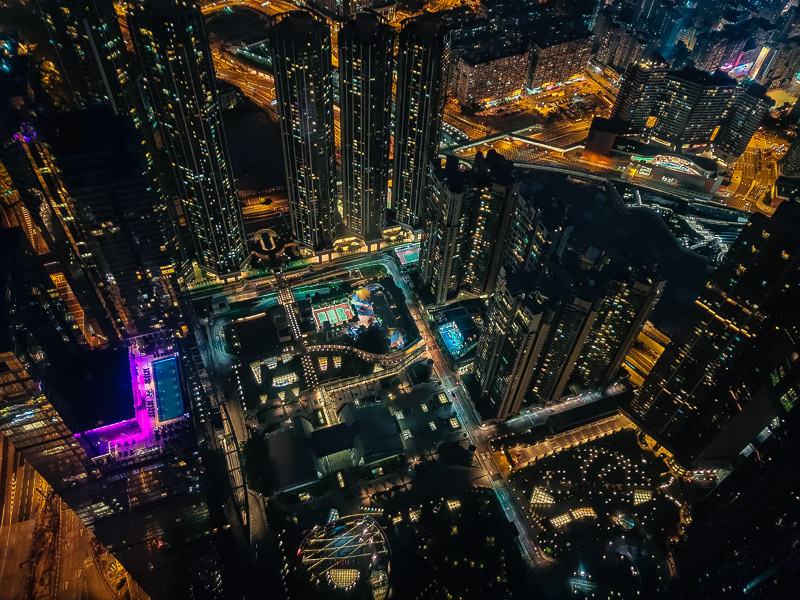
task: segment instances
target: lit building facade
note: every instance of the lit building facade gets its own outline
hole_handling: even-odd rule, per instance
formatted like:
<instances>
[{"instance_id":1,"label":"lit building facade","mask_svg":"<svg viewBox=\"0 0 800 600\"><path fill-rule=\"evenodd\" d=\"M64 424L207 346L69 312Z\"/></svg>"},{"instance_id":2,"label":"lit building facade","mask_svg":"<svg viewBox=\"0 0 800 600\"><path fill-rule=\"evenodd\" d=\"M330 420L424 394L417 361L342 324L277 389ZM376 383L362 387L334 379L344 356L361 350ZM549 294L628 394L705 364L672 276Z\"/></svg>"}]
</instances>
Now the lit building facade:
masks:
<instances>
[{"instance_id":1,"label":"lit building facade","mask_svg":"<svg viewBox=\"0 0 800 600\"><path fill-rule=\"evenodd\" d=\"M725 589L748 590L748 595L758 594L766 598L778 598L791 587L792 569L782 568L782 557L788 557L800 541L800 533L795 525L800 514L796 496L790 492L798 486L797 456L800 452L800 412L797 407L800 396L800 341L797 330L786 327L773 341L763 354L758 366L750 370L735 393L745 393L751 399L768 399L761 405L768 415L771 409L775 417L737 458L732 471L700 500L692 505L692 523L686 532L688 537L676 554L676 563L683 572L690 573L688 580L675 586L678 598L711 597Z\"/></svg>"},{"instance_id":2,"label":"lit building facade","mask_svg":"<svg viewBox=\"0 0 800 600\"><path fill-rule=\"evenodd\" d=\"M639 61L628 65L620 81L620 89L611 112L611 118L625 122L625 133L637 134L647 128L658 94L662 89L669 70L667 64L651 61Z\"/></svg>"},{"instance_id":3,"label":"lit building facade","mask_svg":"<svg viewBox=\"0 0 800 600\"><path fill-rule=\"evenodd\" d=\"M797 332L797 312L796 291L800 283L800 248L796 231L800 223L800 204L784 201L771 219L759 214L752 216L710 281L646 380L630 409L631 415L646 432L675 455L677 461L686 468L725 466L775 417L763 401L739 386L785 329Z\"/></svg>"},{"instance_id":4,"label":"lit building facade","mask_svg":"<svg viewBox=\"0 0 800 600\"><path fill-rule=\"evenodd\" d=\"M771 47L765 60L766 64L754 76L758 82L768 87L784 85L791 82L800 71L800 38L792 37Z\"/></svg>"},{"instance_id":5,"label":"lit building facade","mask_svg":"<svg viewBox=\"0 0 800 600\"><path fill-rule=\"evenodd\" d=\"M535 201L536 190L522 189L516 196L507 233L502 244L502 252L501 263L509 274L524 271L534 274L539 274L551 258L562 254L573 227L562 222L562 214L554 210L545 210Z\"/></svg>"},{"instance_id":6,"label":"lit building facade","mask_svg":"<svg viewBox=\"0 0 800 600\"><path fill-rule=\"evenodd\" d=\"M462 289L478 294L493 290L502 262L503 246L497 242L506 238L518 190L513 177L513 165L493 150L485 156L478 152L471 170L461 171L453 158L449 159L444 168L432 167L427 208L427 217L422 231L420 256L423 284L432 301L437 304L443 303Z\"/></svg>"},{"instance_id":7,"label":"lit building facade","mask_svg":"<svg viewBox=\"0 0 800 600\"><path fill-rule=\"evenodd\" d=\"M692 49L692 59L697 69L707 72L712 72L726 65L736 66L739 57L749 39L743 36L735 36L730 32L720 32L706 33L698 36Z\"/></svg>"},{"instance_id":8,"label":"lit building facade","mask_svg":"<svg viewBox=\"0 0 800 600\"><path fill-rule=\"evenodd\" d=\"M597 316L576 362L573 378L583 387L592 388L610 383L620 371L623 362L636 341L652 311L661 296L665 282L655 282L646 278L632 278L628 280L611 280L607 282L606 289L598 307Z\"/></svg>"},{"instance_id":9,"label":"lit building facade","mask_svg":"<svg viewBox=\"0 0 800 600\"><path fill-rule=\"evenodd\" d=\"M449 44L436 14L427 14L405 22L399 38L396 68L397 74L391 203L396 218L400 223L413 227L420 222L424 208L428 175L431 161L437 157L446 94L449 53Z\"/></svg>"},{"instance_id":10,"label":"lit building facade","mask_svg":"<svg viewBox=\"0 0 800 600\"><path fill-rule=\"evenodd\" d=\"M555 310L550 323L550 330L541 352L531 384L531 398L541 404L561 398L571 377L575 365L597 319L599 301L591 296L585 297L567 280L563 272L557 271L551 276L552 280L559 279L556 285L547 290L547 295L554 300Z\"/></svg>"},{"instance_id":11,"label":"lit building facade","mask_svg":"<svg viewBox=\"0 0 800 600\"><path fill-rule=\"evenodd\" d=\"M202 14L193 2L139 0L129 5L128 23L144 85L145 101L150 120L154 121L164 159L160 162L165 190L176 202L169 204L178 227L183 233L185 259L195 261L202 270L213 275L224 277L239 273L248 256L243 221L222 121L211 54Z\"/></svg>"},{"instance_id":12,"label":"lit building facade","mask_svg":"<svg viewBox=\"0 0 800 600\"><path fill-rule=\"evenodd\" d=\"M357 234L368 240L379 239L386 220L391 137L391 118L393 50L393 32L390 26L380 22L375 15L363 13L344 25L338 32L340 84L340 111L342 167L342 199L344 224L349 233Z\"/></svg>"},{"instance_id":13,"label":"lit building facade","mask_svg":"<svg viewBox=\"0 0 800 600\"><path fill-rule=\"evenodd\" d=\"M485 157L480 153L476 155L472 168L475 178L475 182L472 187L472 212L468 233L467 253L465 257L462 276L464 288L476 294L486 293L494 289L502 262L503 246L499 241L507 238L511 217L519 192L513 173L513 164L494 151L489 151Z\"/></svg>"},{"instance_id":14,"label":"lit building facade","mask_svg":"<svg viewBox=\"0 0 800 600\"><path fill-rule=\"evenodd\" d=\"M742 156L753 136L774 104L773 100L766 95L766 88L754 83L744 89L740 89L731 106L727 119L722 125L713 144L713 151L715 155L728 163L732 162Z\"/></svg>"},{"instance_id":15,"label":"lit building facade","mask_svg":"<svg viewBox=\"0 0 800 600\"><path fill-rule=\"evenodd\" d=\"M282 17L270 30L269 42L272 55L279 120L288 193L292 234L299 243L315 249L320 249L330 244L336 220L336 170L334 137L333 82L331 70L331 39L329 26L306 12L294 12Z\"/></svg>"},{"instance_id":16,"label":"lit building facade","mask_svg":"<svg viewBox=\"0 0 800 600\"><path fill-rule=\"evenodd\" d=\"M653 112L654 121L648 128L646 135L651 141L662 144L672 149L689 149L697 147L704 147L714 140L720 125L726 119L732 101L737 92L737 82L722 72L711 74L691 69L686 69L678 72L671 72L664 83L664 87L656 100Z\"/></svg>"},{"instance_id":17,"label":"lit building facade","mask_svg":"<svg viewBox=\"0 0 800 600\"><path fill-rule=\"evenodd\" d=\"M492 413L499 419L518 412L528 391L533 373L545 339L550 329L548 310L527 273L508 274L501 268L496 290L490 302L486 321L478 343L474 370L480 389L481 400L487 402Z\"/></svg>"},{"instance_id":18,"label":"lit building facade","mask_svg":"<svg viewBox=\"0 0 800 600\"><path fill-rule=\"evenodd\" d=\"M615 22L611 24L608 32L602 37L596 57L598 62L612 67L620 72L624 71L629 65L641 59L647 44L647 39L639 35L628 25Z\"/></svg>"},{"instance_id":19,"label":"lit building facade","mask_svg":"<svg viewBox=\"0 0 800 600\"><path fill-rule=\"evenodd\" d=\"M18 130L8 132L9 136L0 147L0 161L8 178L9 191L18 195L25 217L25 231L43 262L56 291L71 312L87 343L93 346L102 346L109 340L120 339L122 335L115 306L111 298L114 292L113 286L105 286L106 281L100 263L101 258L90 251L75 205L67 191L50 144L39 130L35 115L22 113L20 117L27 117L29 121L20 123Z\"/></svg>"},{"instance_id":20,"label":"lit building facade","mask_svg":"<svg viewBox=\"0 0 800 600\"><path fill-rule=\"evenodd\" d=\"M97 103L106 104L118 113L127 112L131 103L129 85L129 58L119 24L113 0L35 0L55 52L58 67L75 109L87 108Z\"/></svg>"},{"instance_id":21,"label":"lit building facade","mask_svg":"<svg viewBox=\"0 0 800 600\"><path fill-rule=\"evenodd\" d=\"M620 91L611 112L611 118L621 121L621 133L677 151L693 151L711 149L727 162L740 157L771 105L771 101L760 86L739 84L725 73L718 71L711 74L689 68L674 72L659 64L640 62L629 66L621 80Z\"/></svg>"},{"instance_id":22,"label":"lit building facade","mask_svg":"<svg viewBox=\"0 0 800 600\"><path fill-rule=\"evenodd\" d=\"M420 263L423 285L433 304L441 304L458 292L461 281L463 263L467 246L474 195L464 175L459 171L457 162L450 160L444 168L433 168L430 178L427 212L420 245Z\"/></svg>"},{"instance_id":23,"label":"lit building facade","mask_svg":"<svg viewBox=\"0 0 800 600\"><path fill-rule=\"evenodd\" d=\"M130 120L101 108L73 113L63 113L54 118L53 150L65 190L74 206L74 213L81 236L95 260L102 285L97 286L109 305L113 306L118 328L128 337L163 328L177 308L177 299L172 283L173 261L165 242L165 230L170 228L170 219L166 207L158 201L144 173L145 169L136 151L136 133Z\"/></svg>"},{"instance_id":24,"label":"lit building facade","mask_svg":"<svg viewBox=\"0 0 800 600\"><path fill-rule=\"evenodd\" d=\"M529 58L529 54L511 46L499 55L495 53L462 51L454 61L451 94L462 106L477 105L481 107L520 96L524 88Z\"/></svg>"},{"instance_id":25,"label":"lit building facade","mask_svg":"<svg viewBox=\"0 0 800 600\"><path fill-rule=\"evenodd\" d=\"M20 228L0 230L0 433L30 464L154 599L190 598L201 567L213 571L215 562L201 566L202 559L214 556L208 508L201 479L204 469L189 415L195 408L187 405L167 416L161 396L137 402L145 372L126 350L92 350L83 341L68 306L51 289L50 279ZM177 394L185 398L183 377L177 369ZM102 417L124 413L124 421L108 423ZM160 353L170 348L168 344L150 347ZM151 377L158 383L158 372Z\"/></svg>"},{"instance_id":26,"label":"lit building facade","mask_svg":"<svg viewBox=\"0 0 800 600\"><path fill-rule=\"evenodd\" d=\"M573 260L567 261L570 266L558 266L553 263L538 272L518 271L512 274L504 264L490 305L487 321L478 344L475 372L480 375L482 399L488 399L493 413L500 417L518 412L525 403L543 404L565 397L573 387L582 390L607 385L619 375L622 363L646 322L663 289L663 282L654 282L645 275L632 275L630 265L619 255L607 256L592 249L584 255L570 257L584 263L579 269ZM507 390L505 382L486 384L493 376L488 366L498 359L498 372L511 367L501 358L489 358L498 338L512 338L519 333L509 315L513 304L509 297L509 289L515 296L536 300L536 342L513 372L518 374L511 381L520 389ZM501 385L494 393L490 389L492 385Z\"/></svg>"},{"instance_id":27,"label":"lit building facade","mask_svg":"<svg viewBox=\"0 0 800 600\"><path fill-rule=\"evenodd\" d=\"M593 41L591 34L581 33L576 35L568 35L565 40L557 37L552 40L538 40L533 43L531 48L529 71L527 79L527 87L532 90L540 90L582 76L591 56Z\"/></svg>"}]
</instances>

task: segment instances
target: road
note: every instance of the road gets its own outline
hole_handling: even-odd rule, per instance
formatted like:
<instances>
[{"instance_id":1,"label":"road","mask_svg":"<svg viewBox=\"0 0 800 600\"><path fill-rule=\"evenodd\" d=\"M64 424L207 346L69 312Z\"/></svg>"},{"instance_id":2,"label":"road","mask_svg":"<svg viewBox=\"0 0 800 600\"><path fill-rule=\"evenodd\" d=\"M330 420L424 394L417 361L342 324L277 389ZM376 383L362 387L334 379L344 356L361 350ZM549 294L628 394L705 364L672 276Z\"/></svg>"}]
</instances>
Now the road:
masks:
<instances>
[{"instance_id":1,"label":"road","mask_svg":"<svg viewBox=\"0 0 800 600\"><path fill-rule=\"evenodd\" d=\"M294 10L298 10L298 6L292 3L281 0L260 1L258 0L213 0L201 2L201 12L205 15L207 15L227 9L238 7L248 8L265 15L270 16L277 14Z\"/></svg>"},{"instance_id":2,"label":"road","mask_svg":"<svg viewBox=\"0 0 800 600\"><path fill-rule=\"evenodd\" d=\"M326 279L362 267L382 265L400 288L410 313L423 339L427 356L434 361L434 368L448 397L452 400L456 414L471 444L475 446L477 459L485 473L486 481L494 490L508 519L518 528L523 554L534 565L548 564L549 560L541 551L535 543L538 532L515 497L491 449L491 441L497 436L524 430L544 420L554 412L560 412L597 399L598 395L589 393L567 399L564 403L553 408L530 411L518 417L502 423L488 424L484 427L462 383L450 370L424 315L424 308L420 305L396 259L388 253L378 254L365 254L343 257L304 274L302 285L309 286L319 279ZM265 277L261 280L249 282L265 297L263 301L248 309L253 313L263 311L266 305L275 303L277 294L271 293L274 289L275 278ZM210 325L212 343L218 351L222 349L220 335L223 322L229 320L232 315L222 315ZM329 415L336 400L326 398L323 392L312 405L316 407L323 407ZM247 318L245 313L237 313L237 318ZM217 357L225 352L213 352ZM290 328L296 334L294 323ZM288 297L282 300L288 302Z\"/></svg>"},{"instance_id":3,"label":"road","mask_svg":"<svg viewBox=\"0 0 800 600\"><path fill-rule=\"evenodd\" d=\"M34 530L36 517L43 503L43 497L38 491L47 486L33 467L23 461L21 455L11 446L6 438L0 436L0 581L9 597L21 597L27 584L28 569L20 569L18 564L28 559L32 548L32 534Z\"/></svg>"},{"instance_id":4,"label":"road","mask_svg":"<svg viewBox=\"0 0 800 600\"><path fill-rule=\"evenodd\" d=\"M533 565L545 564L548 560L535 543L536 531L516 502L506 480L502 477L500 469L490 451L489 440L480 427L481 421L463 385L451 371L421 310L404 277L395 261L387 257L385 264L396 282L403 292L410 312L426 344L429 357L434 361L434 368L442 384L446 394L451 398L458 418L471 443L475 447L478 460L507 517L516 527L519 533L524 557Z\"/></svg>"},{"instance_id":5,"label":"road","mask_svg":"<svg viewBox=\"0 0 800 600\"><path fill-rule=\"evenodd\" d=\"M112 585L104 576L103 567L94 554L90 542L92 536L74 512L69 509L65 503L61 503L60 529L58 537L59 541L59 550L56 558L58 578L56 590L58 600L117 600L118 596ZM138 587L133 583L132 596L135 598L139 596ZM114 562L111 556L104 552L105 563Z\"/></svg>"},{"instance_id":6,"label":"road","mask_svg":"<svg viewBox=\"0 0 800 600\"><path fill-rule=\"evenodd\" d=\"M237 61L232 56L216 45L212 45L211 50L216 74L221 79L236 86L249 98L266 111L276 121L278 117L275 105L276 100L274 79L271 74L248 67Z\"/></svg>"}]
</instances>

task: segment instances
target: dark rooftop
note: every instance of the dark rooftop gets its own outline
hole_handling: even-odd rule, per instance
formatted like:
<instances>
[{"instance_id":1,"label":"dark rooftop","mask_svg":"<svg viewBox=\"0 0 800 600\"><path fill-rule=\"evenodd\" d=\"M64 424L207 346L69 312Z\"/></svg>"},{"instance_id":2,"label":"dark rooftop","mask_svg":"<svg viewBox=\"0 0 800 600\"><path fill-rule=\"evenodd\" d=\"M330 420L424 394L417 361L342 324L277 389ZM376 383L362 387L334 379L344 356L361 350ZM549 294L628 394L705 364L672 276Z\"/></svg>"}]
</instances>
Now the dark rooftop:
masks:
<instances>
[{"instance_id":1,"label":"dark rooftop","mask_svg":"<svg viewBox=\"0 0 800 600\"><path fill-rule=\"evenodd\" d=\"M284 14L280 20L273 26L272 31L277 34L284 36L288 38L296 37L300 40L310 38L316 35L328 36L329 28L325 22L314 17L310 12L302 10L296 10Z\"/></svg>"},{"instance_id":2,"label":"dark rooftop","mask_svg":"<svg viewBox=\"0 0 800 600\"><path fill-rule=\"evenodd\" d=\"M738 85L737 81L723 71L718 70L710 73L696 69L692 67L688 67L678 71L674 71L672 74L687 82L705 86L723 86L734 87Z\"/></svg>"},{"instance_id":3,"label":"dark rooftop","mask_svg":"<svg viewBox=\"0 0 800 600\"><path fill-rule=\"evenodd\" d=\"M469 45L462 45L459 50L459 57L470 65L475 65L492 61L511 56L519 55L525 53L525 47L521 44L510 39L504 36L499 36L492 32L487 32L479 37L470 41Z\"/></svg>"}]
</instances>

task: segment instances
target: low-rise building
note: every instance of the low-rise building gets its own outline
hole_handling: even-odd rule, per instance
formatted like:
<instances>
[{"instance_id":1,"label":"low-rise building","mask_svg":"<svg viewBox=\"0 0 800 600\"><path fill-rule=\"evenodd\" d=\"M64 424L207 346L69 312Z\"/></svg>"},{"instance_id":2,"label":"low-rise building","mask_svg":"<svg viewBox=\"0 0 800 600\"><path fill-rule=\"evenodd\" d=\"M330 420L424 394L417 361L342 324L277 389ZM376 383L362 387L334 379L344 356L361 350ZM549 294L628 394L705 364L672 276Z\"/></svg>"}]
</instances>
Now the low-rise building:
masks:
<instances>
[{"instance_id":1,"label":"low-rise building","mask_svg":"<svg viewBox=\"0 0 800 600\"><path fill-rule=\"evenodd\" d=\"M362 475L368 475L381 464L403 455L404 447L399 425L385 404L378 402L364 403L346 403L338 410L339 424L315 430L307 419L300 417L293 418L288 426L268 436L268 460L274 484L273 491L279 493L297 492L315 484L325 477L343 469L354 468Z\"/></svg>"}]
</instances>

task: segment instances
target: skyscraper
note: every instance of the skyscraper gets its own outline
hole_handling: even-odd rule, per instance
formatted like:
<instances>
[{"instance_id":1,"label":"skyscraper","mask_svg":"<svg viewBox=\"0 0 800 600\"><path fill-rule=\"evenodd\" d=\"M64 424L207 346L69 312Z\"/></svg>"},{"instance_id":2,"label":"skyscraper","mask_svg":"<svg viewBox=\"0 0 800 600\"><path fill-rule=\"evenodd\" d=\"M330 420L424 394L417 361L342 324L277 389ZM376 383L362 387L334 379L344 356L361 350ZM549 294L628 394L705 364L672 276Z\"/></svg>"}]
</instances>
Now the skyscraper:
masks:
<instances>
[{"instance_id":1,"label":"skyscraper","mask_svg":"<svg viewBox=\"0 0 800 600\"><path fill-rule=\"evenodd\" d=\"M722 125L714 141L714 154L727 162L731 162L742 156L747 146L758 129L774 103L774 101L766 95L766 88L757 84L752 83L736 95L731 106L727 119Z\"/></svg>"},{"instance_id":2,"label":"skyscraper","mask_svg":"<svg viewBox=\"0 0 800 600\"><path fill-rule=\"evenodd\" d=\"M336 176L330 28L305 10L287 14L271 27L269 37L275 80L276 93L293 237L300 243L316 249L331 243L336 222Z\"/></svg>"},{"instance_id":3,"label":"skyscraper","mask_svg":"<svg viewBox=\"0 0 800 600\"><path fill-rule=\"evenodd\" d=\"M692 522L687 532L687 539L676 548L676 562L682 573L672 597L689 599L699 597L718 598L722 590L743 590L748 597L777 598L791 597L795 563L793 550L800 542L800 508L795 491L800 483L800 474L795 467L800 447L800 412L797 407L800 396L800 329L783 328L755 368L751 369L743 382L752 396L767 398L775 417L744 450L736 459L732 471L700 500L692 504Z\"/></svg>"},{"instance_id":4,"label":"skyscraper","mask_svg":"<svg viewBox=\"0 0 800 600\"><path fill-rule=\"evenodd\" d=\"M477 294L492 290L500 270L503 245L497 242L506 238L518 189L513 176L513 165L492 149L486 156L478 152L471 170L460 171L456 158L450 156L444 168L432 167L427 208L427 216L421 238L421 266L423 283L433 302L440 304L463 288Z\"/></svg>"},{"instance_id":5,"label":"skyscraper","mask_svg":"<svg viewBox=\"0 0 800 600\"><path fill-rule=\"evenodd\" d=\"M712 32L703 32L698 35L692 48L691 58L696 68L706 72L712 72L727 65L736 64L742 52L751 39L748 35L747 35L728 28Z\"/></svg>"},{"instance_id":6,"label":"skyscraper","mask_svg":"<svg viewBox=\"0 0 800 600\"><path fill-rule=\"evenodd\" d=\"M640 62L629 66L622 80L619 93L612 110L611 117L624 122L622 134L634 136L645 142L653 142L677 151L714 148L724 160L731 160L741 155L769 108L770 102L758 85L743 87L725 73L718 71L710 74L690 68L679 71L672 71L659 64Z\"/></svg>"},{"instance_id":7,"label":"skyscraper","mask_svg":"<svg viewBox=\"0 0 800 600\"><path fill-rule=\"evenodd\" d=\"M491 413L501 418L518 412L529 389L531 379L545 339L549 331L549 312L532 279L528 273L507 274L501 267L496 290L490 302L486 320L476 351L475 372L480 391L481 400L488 402Z\"/></svg>"},{"instance_id":8,"label":"skyscraper","mask_svg":"<svg viewBox=\"0 0 800 600\"><path fill-rule=\"evenodd\" d=\"M553 312L550 321L550 329L542 348L531 383L531 398L540 404L559 399L563 395L576 363L597 319L601 293L580 272L573 277L564 270L557 268L551 271L541 285L542 295L548 300Z\"/></svg>"},{"instance_id":9,"label":"skyscraper","mask_svg":"<svg viewBox=\"0 0 800 600\"><path fill-rule=\"evenodd\" d=\"M594 322L576 363L573 378L579 382L582 387L590 388L608 384L618 373L625 357L633 345L662 293L665 282L655 282L648 278L634 273L629 279L613 278L608 281L597 310L598 316Z\"/></svg>"},{"instance_id":10,"label":"skyscraper","mask_svg":"<svg viewBox=\"0 0 800 600\"><path fill-rule=\"evenodd\" d=\"M50 598L60 595L58 591L77 587L73 582L96 578L108 586L104 589L95 586L93 594L97 599L130 598L149 600L149 596L121 565L83 524L77 516L14 446L0 432L0 503L3 507L3 538L9 541L7 558L30 552L24 561L14 560L14 569L0 569L4 597L13 599L34 596ZM0 363L14 373L23 366L16 360L0 353ZM48 570L45 577L39 576L53 560L59 569ZM27 380L22 385L32 385L33 381ZM9 377L8 371L4 371L2 376Z\"/></svg>"},{"instance_id":11,"label":"skyscraper","mask_svg":"<svg viewBox=\"0 0 800 600\"><path fill-rule=\"evenodd\" d=\"M674 454L678 462L686 468L725 465L751 442L774 416L762 397L740 385L786 327L797 328L797 290L800 285L800 250L797 233L800 222L800 204L784 201L770 219L760 214L753 215L712 277L643 385L630 410L632 416L648 434Z\"/></svg>"},{"instance_id":12,"label":"skyscraper","mask_svg":"<svg viewBox=\"0 0 800 600\"><path fill-rule=\"evenodd\" d=\"M607 385L615 379L623 360L642 328L663 289L663 282L653 282L646 267L635 268L620 254L602 252L590 246L582 255L570 251L560 265L553 261L535 271L512 271L505 264L492 297L476 355L475 371L481 384L481 397L489 402L492 414L501 417L518 412L525 402L543 404L567 396L569 385L584 389ZM514 348L520 343L521 330L511 317L515 305L512 298L529 298L522 305L537 307L532 314L541 314L536 323L536 344L529 347L525 358L513 358L519 363L514 367L502 356L504 345ZM510 380L503 374L507 369L516 374ZM512 385L522 387L513 390L505 388Z\"/></svg>"},{"instance_id":13,"label":"skyscraper","mask_svg":"<svg viewBox=\"0 0 800 600\"><path fill-rule=\"evenodd\" d=\"M603 64L612 66L620 72L624 71L629 64L637 62L641 59L648 41L645 37L635 32L632 25L614 20L611 24L607 32L599 42L600 46L597 53L596 59Z\"/></svg>"},{"instance_id":14,"label":"skyscraper","mask_svg":"<svg viewBox=\"0 0 800 600\"><path fill-rule=\"evenodd\" d=\"M460 172L455 157L449 157L444 168L432 168L426 207L427 212L420 243L420 260L422 283L425 293L429 294L432 303L441 304L456 294L461 283L462 265L466 251L473 197L472 191L467 184L467 176Z\"/></svg>"},{"instance_id":15,"label":"skyscraper","mask_svg":"<svg viewBox=\"0 0 800 600\"><path fill-rule=\"evenodd\" d=\"M52 289L53 283L20 229L0 229L0 435L20 453L153 598L191 598L197 571L216 569L213 559L209 569L201 561L214 557L210 517L202 480L204 468L196 443L203 430L193 428L190 415L196 410L184 390L183 364L167 336L147 336L130 340L130 348L90 350L73 319L73 312ZM174 384L170 401L164 394L169 377Z\"/></svg>"},{"instance_id":16,"label":"skyscraper","mask_svg":"<svg viewBox=\"0 0 800 600\"><path fill-rule=\"evenodd\" d=\"M97 103L107 104L117 113L128 111L130 102L129 59L115 10L113 0L35 0L37 4L55 51L58 66L74 109L87 108Z\"/></svg>"},{"instance_id":17,"label":"skyscraper","mask_svg":"<svg viewBox=\"0 0 800 600\"><path fill-rule=\"evenodd\" d=\"M393 31L373 14L361 13L342 27L338 33L342 170L342 200L344 225L349 231L370 240L378 239L385 224L387 204L391 134L391 118L393 47Z\"/></svg>"},{"instance_id":18,"label":"skyscraper","mask_svg":"<svg viewBox=\"0 0 800 600\"><path fill-rule=\"evenodd\" d=\"M438 154L440 131L446 96L449 45L437 16L433 14L426 14L406 22L399 36L395 114L394 163L392 180L391 205L399 222L413 227L418 224L422 216L428 174L431 162Z\"/></svg>"},{"instance_id":19,"label":"skyscraper","mask_svg":"<svg viewBox=\"0 0 800 600\"><path fill-rule=\"evenodd\" d=\"M502 254L500 262L509 273L524 271L537 275L552 257L561 257L573 228L566 223L564 217L564 209L537 202L537 192L542 189L542 184L536 183L521 188L515 199L508 230L502 243Z\"/></svg>"},{"instance_id":20,"label":"skyscraper","mask_svg":"<svg viewBox=\"0 0 800 600\"><path fill-rule=\"evenodd\" d=\"M689 147L707 146L713 140L719 126L727 117L731 103L737 91L737 82L723 72L717 72L710 74L693 69L685 69L678 72L671 72L659 93L653 110L654 122L646 135L651 140L679 150Z\"/></svg>"},{"instance_id":21,"label":"skyscraper","mask_svg":"<svg viewBox=\"0 0 800 600\"><path fill-rule=\"evenodd\" d=\"M515 181L512 162L507 160L494 150L490 150L485 157L479 152L475 157L472 170L476 179L471 191L474 197L472 203L472 213L469 225L467 251L464 261L463 286L473 293L480 294L493 290L500 270L503 247L500 241L506 239L519 188Z\"/></svg>"},{"instance_id":22,"label":"skyscraper","mask_svg":"<svg viewBox=\"0 0 800 600\"><path fill-rule=\"evenodd\" d=\"M800 40L796 37L790 37L783 41L774 43L760 72L755 74L756 80L760 83L768 87L775 85L784 85L793 79L800 69Z\"/></svg>"},{"instance_id":23,"label":"skyscraper","mask_svg":"<svg viewBox=\"0 0 800 600\"><path fill-rule=\"evenodd\" d=\"M780 160L781 172L788 177L795 177L800 176L800 142L796 139L790 146L785 156Z\"/></svg>"},{"instance_id":24,"label":"skyscraper","mask_svg":"<svg viewBox=\"0 0 800 600\"><path fill-rule=\"evenodd\" d=\"M243 221L222 121L212 60L203 18L195 3L176 0L137 0L129 5L128 23L144 85L145 101L150 117L155 123L164 158L159 164L167 172L163 177L168 197L174 198L173 217L185 231L185 258L196 261L201 270L222 277L239 272L248 256Z\"/></svg>"},{"instance_id":25,"label":"skyscraper","mask_svg":"<svg viewBox=\"0 0 800 600\"><path fill-rule=\"evenodd\" d=\"M622 120L625 124L625 132L633 134L640 134L648 125L648 120L651 116L658 93L662 90L664 81L668 73L668 68L666 64L654 61L641 61L628 65L620 82L620 89L611 111L611 118Z\"/></svg>"},{"instance_id":26,"label":"skyscraper","mask_svg":"<svg viewBox=\"0 0 800 600\"><path fill-rule=\"evenodd\" d=\"M102 108L56 115L53 119L52 147L64 186L74 206L74 213L83 239L97 263L102 285L98 286L108 305L113 306L119 328L128 336L150 332L164 327L175 310L176 299L171 280L174 269L173 258L167 251L164 232L170 228L169 215L166 208L158 200L144 172L144 167L137 152L137 134L129 118L111 114L107 109Z\"/></svg>"},{"instance_id":27,"label":"skyscraper","mask_svg":"<svg viewBox=\"0 0 800 600\"><path fill-rule=\"evenodd\" d=\"M59 295L69 308L87 343L94 346L102 346L107 340L121 338L121 332L111 304L103 295L105 280L98 262L100 258L88 250L87 244L75 206L66 190L52 150L35 114L27 111L21 111L8 121L18 126L3 132L0 148L0 160L3 172L8 175L3 184L10 185L9 192L18 198L27 235L39 255Z\"/></svg>"}]
</instances>

